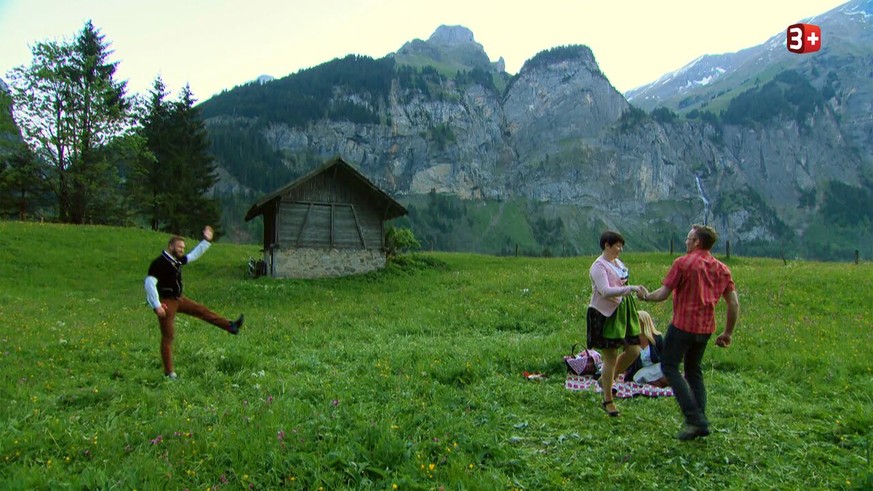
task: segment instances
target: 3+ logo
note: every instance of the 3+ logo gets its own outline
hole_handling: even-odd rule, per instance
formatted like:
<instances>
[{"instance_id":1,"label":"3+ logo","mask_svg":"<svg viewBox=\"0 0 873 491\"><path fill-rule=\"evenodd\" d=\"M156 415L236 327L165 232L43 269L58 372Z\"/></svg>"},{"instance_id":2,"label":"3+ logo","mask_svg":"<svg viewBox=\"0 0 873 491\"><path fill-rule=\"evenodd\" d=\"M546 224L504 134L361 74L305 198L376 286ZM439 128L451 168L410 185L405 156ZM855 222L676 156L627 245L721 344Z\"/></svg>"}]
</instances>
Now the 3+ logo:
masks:
<instances>
[{"instance_id":1,"label":"3+ logo","mask_svg":"<svg viewBox=\"0 0 873 491\"><path fill-rule=\"evenodd\" d=\"M818 25L799 23L787 27L787 38L786 43L788 51L799 54L817 52L821 47L821 29Z\"/></svg>"}]
</instances>

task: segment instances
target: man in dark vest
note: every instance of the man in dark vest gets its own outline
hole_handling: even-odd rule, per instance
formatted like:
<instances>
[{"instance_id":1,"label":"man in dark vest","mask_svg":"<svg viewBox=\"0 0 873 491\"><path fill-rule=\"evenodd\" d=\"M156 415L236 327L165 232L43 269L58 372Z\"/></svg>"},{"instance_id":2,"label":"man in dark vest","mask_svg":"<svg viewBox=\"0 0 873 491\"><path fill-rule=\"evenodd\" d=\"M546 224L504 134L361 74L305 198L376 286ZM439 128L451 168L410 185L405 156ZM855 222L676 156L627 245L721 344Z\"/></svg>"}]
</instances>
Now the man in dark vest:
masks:
<instances>
[{"instance_id":1,"label":"man in dark vest","mask_svg":"<svg viewBox=\"0 0 873 491\"><path fill-rule=\"evenodd\" d=\"M168 378L175 379L172 357L172 345L174 337L174 320L177 312L193 316L198 318L236 335L243 324L244 316L240 315L238 319L232 322L222 317L200 304L183 295L182 266L199 258L211 245L214 230L209 225L203 229L203 240L189 253L185 255L185 243L183 238L178 236L171 237L165 251L151 263L145 282L147 301L158 317L161 331L161 353L165 374Z\"/></svg>"}]
</instances>

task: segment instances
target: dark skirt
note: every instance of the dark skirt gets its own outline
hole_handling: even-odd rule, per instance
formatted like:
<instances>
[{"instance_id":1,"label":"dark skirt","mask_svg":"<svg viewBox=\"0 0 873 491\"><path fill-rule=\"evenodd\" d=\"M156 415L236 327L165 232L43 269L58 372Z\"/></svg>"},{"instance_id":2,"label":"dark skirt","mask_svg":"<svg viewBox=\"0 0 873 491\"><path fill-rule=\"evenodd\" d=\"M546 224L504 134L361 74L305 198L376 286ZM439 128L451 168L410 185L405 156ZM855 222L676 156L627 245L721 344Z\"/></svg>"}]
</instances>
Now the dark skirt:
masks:
<instances>
[{"instance_id":1,"label":"dark skirt","mask_svg":"<svg viewBox=\"0 0 873 491\"><path fill-rule=\"evenodd\" d=\"M613 339L604 337L604 333L605 327L610 318L605 316L596 309L589 306L587 313L587 349L610 349L621 348L627 345L640 345L639 332L634 333L629 324L627 325L624 338Z\"/></svg>"}]
</instances>

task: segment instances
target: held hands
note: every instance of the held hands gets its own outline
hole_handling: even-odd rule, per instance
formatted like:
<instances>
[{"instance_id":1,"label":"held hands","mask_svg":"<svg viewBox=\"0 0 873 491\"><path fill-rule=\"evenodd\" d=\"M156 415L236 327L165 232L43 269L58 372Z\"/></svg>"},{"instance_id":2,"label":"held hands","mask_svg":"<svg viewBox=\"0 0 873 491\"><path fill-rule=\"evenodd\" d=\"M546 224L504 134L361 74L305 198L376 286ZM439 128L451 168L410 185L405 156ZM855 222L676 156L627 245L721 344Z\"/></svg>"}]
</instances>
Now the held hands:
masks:
<instances>
[{"instance_id":1,"label":"held hands","mask_svg":"<svg viewBox=\"0 0 873 491\"><path fill-rule=\"evenodd\" d=\"M211 242L213 238L214 234L213 228L211 226L207 225L203 230L203 238L206 240Z\"/></svg>"},{"instance_id":2,"label":"held hands","mask_svg":"<svg viewBox=\"0 0 873 491\"><path fill-rule=\"evenodd\" d=\"M716 339L715 344L720 347L725 348L729 347L731 343L731 334L725 333L721 333Z\"/></svg>"},{"instance_id":3,"label":"held hands","mask_svg":"<svg viewBox=\"0 0 873 491\"><path fill-rule=\"evenodd\" d=\"M639 285L636 290L636 294L638 299L644 301L649 293L645 286L641 285Z\"/></svg>"}]
</instances>

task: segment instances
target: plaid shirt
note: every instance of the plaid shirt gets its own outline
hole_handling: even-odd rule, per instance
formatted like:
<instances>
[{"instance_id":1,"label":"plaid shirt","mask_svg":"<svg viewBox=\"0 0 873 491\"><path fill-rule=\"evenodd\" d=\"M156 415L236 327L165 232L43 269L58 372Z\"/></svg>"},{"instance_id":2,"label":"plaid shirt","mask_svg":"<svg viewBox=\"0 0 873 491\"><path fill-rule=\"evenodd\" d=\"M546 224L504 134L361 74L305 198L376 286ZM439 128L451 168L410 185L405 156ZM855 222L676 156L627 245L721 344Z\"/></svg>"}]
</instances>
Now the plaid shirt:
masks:
<instances>
[{"instance_id":1,"label":"plaid shirt","mask_svg":"<svg viewBox=\"0 0 873 491\"><path fill-rule=\"evenodd\" d=\"M662 284L673 291L673 313L672 324L681 330L694 334L709 334L715 332L715 307L722 295L735 289L729 268L724 264L713 257L709 251L698 249L676 259Z\"/></svg>"}]
</instances>

